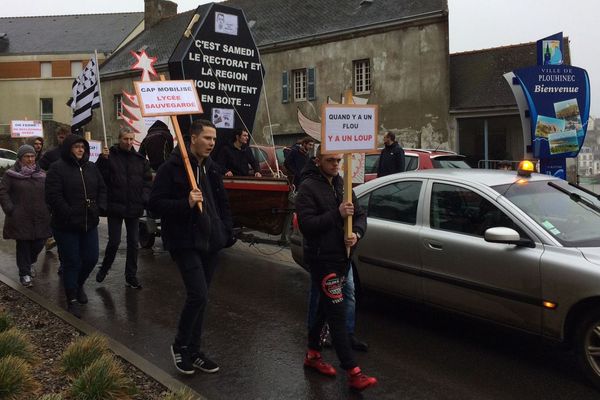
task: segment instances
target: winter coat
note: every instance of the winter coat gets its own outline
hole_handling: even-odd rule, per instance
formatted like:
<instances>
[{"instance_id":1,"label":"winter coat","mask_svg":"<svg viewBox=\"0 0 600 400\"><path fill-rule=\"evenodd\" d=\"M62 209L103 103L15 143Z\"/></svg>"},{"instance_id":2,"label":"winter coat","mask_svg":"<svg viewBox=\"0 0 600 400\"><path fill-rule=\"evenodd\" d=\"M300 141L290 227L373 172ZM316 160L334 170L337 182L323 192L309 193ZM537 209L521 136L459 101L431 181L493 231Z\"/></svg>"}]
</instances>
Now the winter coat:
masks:
<instances>
[{"instance_id":1,"label":"winter coat","mask_svg":"<svg viewBox=\"0 0 600 400\"><path fill-rule=\"evenodd\" d=\"M249 146L245 146L239 149L230 142L228 145L223 147L219 153L217 162L222 168L224 172L231 171L234 176L246 176L250 175L250 170L249 165L251 166L255 173L260 171L259 163L255 159Z\"/></svg>"},{"instance_id":2,"label":"winter coat","mask_svg":"<svg viewBox=\"0 0 600 400\"><path fill-rule=\"evenodd\" d=\"M388 146L387 145L382 149L378 163L378 169L377 176L380 177L396 173L405 171L405 153L401 146L396 142L395 142Z\"/></svg>"},{"instance_id":3,"label":"winter coat","mask_svg":"<svg viewBox=\"0 0 600 400\"><path fill-rule=\"evenodd\" d=\"M152 168L157 171L161 164L168 159L172 151L173 151L174 143L173 137L165 123L159 120L157 120L148 130L147 134L140 145L139 152L143 157L147 157Z\"/></svg>"},{"instance_id":4,"label":"winter coat","mask_svg":"<svg viewBox=\"0 0 600 400\"><path fill-rule=\"evenodd\" d=\"M150 192L152 185L152 175L148 161L132 147L131 150L123 150L117 145L113 145L110 149L108 158L100 156L96 162L96 164L102 175L107 188L107 216L111 217L134 218L142 216L145 206L148 201Z\"/></svg>"},{"instance_id":5,"label":"winter coat","mask_svg":"<svg viewBox=\"0 0 600 400\"><path fill-rule=\"evenodd\" d=\"M51 212L51 226L55 229L74 232L87 232L98 225L100 213L106 211L106 188L103 178L95 164L89 161L90 148L88 143L83 137L76 135L68 135L61 146L61 158L52 164L46 178L46 200ZM82 160L78 160L71 154L71 146L78 142L84 142L85 152Z\"/></svg>"},{"instance_id":6,"label":"winter coat","mask_svg":"<svg viewBox=\"0 0 600 400\"><path fill-rule=\"evenodd\" d=\"M294 177L294 184L298 187L301 181L301 173L309 160L310 159L309 154L302 151L302 147L299 145L295 145L292 149L288 155L285 160L285 166L288 170Z\"/></svg>"},{"instance_id":7,"label":"winter coat","mask_svg":"<svg viewBox=\"0 0 600 400\"><path fill-rule=\"evenodd\" d=\"M0 183L0 204L6 216L4 223L3 235L5 239L28 240L45 239L51 236L50 225L50 214L45 202L45 174L37 165L34 174L27 176L21 174L22 167L18 160L4 175Z\"/></svg>"},{"instance_id":8,"label":"winter coat","mask_svg":"<svg viewBox=\"0 0 600 400\"><path fill-rule=\"evenodd\" d=\"M347 252L344 241L344 221L338 209L344 198L343 180L339 175L332 178L331 184L313 162L308 162L302 173L301 182L295 203L299 226L303 235L304 251L304 258L311 267L322 262L329 262L347 265ZM358 204L356 197L353 192L354 211L352 231L363 237L366 231L366 215L364 211Z\"/></svg>"},{"instance_id":9,"label":"winter coat","mask_svg":"<svg viewBox=\"0 0 600 400\"><path fill-rule=\"evenodd\" d=\"M50 167L50 165L61 158L61 146L57 146L45 152L41 157L38 162L38 164L43 170L48 171Z\"/></svg>"},{"instance_id":10,"label":"winter coat","mask_svg":"<svg viewBox=\"0 0 600 400\"><path fill-rule=\"evenodd\" d=\"M199 165L197 160L188 149L191 166L197 180L199 172L205 176L207 180L199 180L202 182L201 189L204 197L202 214L196 207L190 208L188 199L191 189L183 163L179 148L175 148L170 157L160 168L155 177L149 204L150 210L161 217L161 235L165 249L171 251L179 249L195 249L203 252L209 246L210 234L206 229L208 217L212 216L221 220L227 242L225 246L233 244L232 221L228 199L223 184L221 169L208 157L203 165ZM202 186L208 184L208 188ZM207 198L211 195L212 199Z\"/></svg>"}]
</instances>

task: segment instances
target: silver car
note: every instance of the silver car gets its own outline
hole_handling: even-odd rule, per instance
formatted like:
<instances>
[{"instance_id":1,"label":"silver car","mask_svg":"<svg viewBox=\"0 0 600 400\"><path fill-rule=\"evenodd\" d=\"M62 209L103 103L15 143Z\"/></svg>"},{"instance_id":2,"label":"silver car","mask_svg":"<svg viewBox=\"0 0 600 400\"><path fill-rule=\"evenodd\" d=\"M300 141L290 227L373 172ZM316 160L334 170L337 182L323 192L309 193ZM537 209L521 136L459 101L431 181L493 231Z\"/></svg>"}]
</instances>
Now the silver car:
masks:
<instances>
[{"instance_id":1,"label":"silver car","mask_svg":"<svg viewBox=\"0 0 600 400\"><path fill-rule=\"evenodd\" d=\"M466 314L570 344L575 348L579 364L589 379L600 389L600 202L594 194L556 178L538 174L520 176L514 171L440 169L396 174L374 180L354 188L360 203L368 212L368 227L355 252L354 257L361 284L365 287ZM302 265L301 234L296 228L290 239L294 259Z\"/></svg>"}]
</instances>

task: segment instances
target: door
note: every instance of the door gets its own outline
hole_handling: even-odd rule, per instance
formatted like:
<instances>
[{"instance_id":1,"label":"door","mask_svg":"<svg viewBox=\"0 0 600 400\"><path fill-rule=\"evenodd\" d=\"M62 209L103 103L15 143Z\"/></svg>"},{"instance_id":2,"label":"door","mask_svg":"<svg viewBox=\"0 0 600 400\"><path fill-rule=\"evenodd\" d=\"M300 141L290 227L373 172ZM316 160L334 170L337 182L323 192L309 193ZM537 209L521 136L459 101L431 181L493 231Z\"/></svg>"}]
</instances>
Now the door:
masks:
<instances>
[{"instance_id":1,"label":"door","mask_svg":"<svg viewBox=\"0 0 600 400\"><path fill-rule=\"evenodd\" d=\"M501 226L515 229L523 238L528 237L524 229L492 200L473 188L442 182L431 182L428 191L428 220L421 232L421 250L423 265L423 287L425 300L438 305L535 332L540 332L541 316L540 260L544 246L536 243L534 248L488 242L484 241L484 233L487 228Z\"/></svg>"}]
</instances>

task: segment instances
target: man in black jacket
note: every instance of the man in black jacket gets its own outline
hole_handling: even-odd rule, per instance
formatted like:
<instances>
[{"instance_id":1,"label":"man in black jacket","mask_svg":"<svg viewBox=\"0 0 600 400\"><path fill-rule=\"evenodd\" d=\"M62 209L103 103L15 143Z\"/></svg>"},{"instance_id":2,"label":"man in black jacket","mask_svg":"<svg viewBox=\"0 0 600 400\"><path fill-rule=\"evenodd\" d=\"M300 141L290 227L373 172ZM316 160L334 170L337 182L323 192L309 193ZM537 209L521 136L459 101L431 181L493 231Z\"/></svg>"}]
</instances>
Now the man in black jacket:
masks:
<instances>
[{"instance_id":1,"label":"man in black jacket","mask_svg":"<svg viewBox=\"0 0 600 400\"><path fill-rule=\"evenodd\" d=\"M254 176L261 177L259 164L254 157L248 144L249 142L249 133L244 130L239 130L235 133L233 142L229 143L220 150L217 162L222 167L225 172L225 176L250 176L250 166L253 170Z\"/></svg>"},{"instance_id":2,"label":"man in black jacket","mask_svg":"<svg viewBox=\"0 0 600 400\"><path fill-rule=\"evenodd\" d=\"M382 149L378 163L378 168L377 177L380 177L396 173L405 171L405 153L401 146L396 142L394 133L390 132L387 132L384 137L384 144L386 146Z\"/></svg>"},{"instance_id":3,"label":"man in black jacket","mask_svg":"<svg viewBox=\"0 0 600 400\"><path fill-rule=\"evenodd\" d=\"M176 336L171 351L176 369L183 374L193 374L195 368L208 373L213 373L219 370L218 365L200 352L203 317L207 302L208 288L217 265L217 256L220 249L233 244L231 216L220 169L209 157L216 140L216 128L211 122L204 120L195 120L190 127L190 143L188 152L192 169L199 189L191 190L179 147L174 150L169 160L162 165L156 175L150 198L150 210L161 216L161 234L164 245L179 268L187 295L185 304L181 313ZM198 202L202 202L203 212L198 211Z\"/></svg>"},{"instance_id":4,"label":"man in black jacket","mask_svg":"<svg viewBox=\"0 0 600 400\"><path fill-rule=\"evenodd\" d=\"M64 126L58 128L56 132L57 146L45 152L38 161L38 165L43 169L47 171L50 167L50 165L61 158L61 146L64 140L70 133L70 129Z\"/></svg>"},{"instance_id":5,"label":"man in black jacket","mask_svg":"<svg viewBox=\"0 0 600 400\"><path fill-rule=\"evenodd\" d=\"M314 164L308 163L303 174L303 178L296 200L299 226L304 238L304 258L310 268L312 282L321 289L316 320L309 329L308 338L308 350L304 360L305 367L312 368L323 374L331 376L336 374L334 367L322 360L320 335L325 322L329 323L332 335L334 348L341 363L341 367L347 371L350 388L361 390L376 384L377 380L362 373L354 358L346 326L347 310L343 291L350 264L350 259L347 254L347 247L353 248L366 231L366 214L358 205L354 193L352 202L344 202L343 180L339 175L339 166L343 154L321 154L319 149ZM349 215L353 215L352 238L345 238L344 221Z\"/></svg>"},{"instance_id":6,"label":"man in black jacket","mask_svg":"<svg viewBox=\"0 0 600 400\"><path fill-rule=\"evenodd\" d=\"M96 163L105 181L108 191L108 207L107 211L108 229L108 240L102 264L96 275L96 282L103 282L114 261L121 239L121 230L124 221L127 234L127 251L125 269L125 277L126 285L133 288L141 288L141 284L137 278L137 267L139 232L139 219L142 215L149 196L152 185L152 175L148 161L133 148L134 134L128 127L122 127L119 133L119 142L109 149L105 148Z\"/></svg>"}]
</instances>

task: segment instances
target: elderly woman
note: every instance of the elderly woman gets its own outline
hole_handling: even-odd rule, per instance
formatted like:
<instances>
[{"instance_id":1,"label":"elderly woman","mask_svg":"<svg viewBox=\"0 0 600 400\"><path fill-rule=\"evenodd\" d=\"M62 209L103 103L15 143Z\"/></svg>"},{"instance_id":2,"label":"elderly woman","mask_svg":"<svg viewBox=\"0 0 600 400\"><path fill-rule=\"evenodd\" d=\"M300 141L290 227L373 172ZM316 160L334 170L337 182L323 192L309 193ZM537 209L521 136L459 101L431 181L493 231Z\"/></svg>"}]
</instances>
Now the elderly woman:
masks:
<instances>
[{"instance_id":1,"label":"elderly woman","mask_svg":"<svg viewBox=\"0 0 600 400\"><path fill-rule=\"evenodd\" d=\"M68 135L61 144L61 158L50 166L46 182L46 200L52 215L51 224L63 267L62 277L69 310L76 317L81 318L81 305L89 302L83 286L98 260L99 255L98 228L100 210L106 210L106 187L100 173L95 164L89 161L90 148L88 143L83 137L76 135Z\"/></svg>"},{"instance_id":2,"label":"elderly woman","mask_svg":"<svg viewBox=\"0 0 600 400\"><path fill-rule=\"evenodd\" d=\"M18 159L12 167L6 171L0 183L0 204L6 216L3 231L4 239L16 239L16 258L21 284L26 287L32 286L34 273L33 265L37 260L47 238L51 236L50 225L50 216L45 201L45 172L36 165L36 153L33 147L29 145L23 145L18 150L17 155Z\"/></svg>"}]
</instances>

